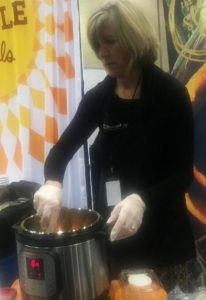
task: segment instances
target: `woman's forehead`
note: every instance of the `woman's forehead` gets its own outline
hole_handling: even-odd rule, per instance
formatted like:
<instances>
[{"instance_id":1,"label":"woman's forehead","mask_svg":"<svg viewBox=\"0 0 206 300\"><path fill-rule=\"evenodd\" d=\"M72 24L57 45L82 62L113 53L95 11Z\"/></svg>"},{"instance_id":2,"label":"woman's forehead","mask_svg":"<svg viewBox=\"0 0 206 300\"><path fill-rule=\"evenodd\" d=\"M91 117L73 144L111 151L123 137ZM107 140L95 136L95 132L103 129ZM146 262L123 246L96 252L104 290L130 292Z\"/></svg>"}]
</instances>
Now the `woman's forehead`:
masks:
<instances>
[{"instance_id":1,"label":"woman's forehead","mask_svg":"<svg viewBox=\"0 0 206 300\"><path fill-rule=\"evenodd\" d=\"M106 36L112 36L117 37L117 31L113 23L111 22L104 22L99 29L99 33L98 31L100 38L104 38Z\"/></svg>"}]
</instances>

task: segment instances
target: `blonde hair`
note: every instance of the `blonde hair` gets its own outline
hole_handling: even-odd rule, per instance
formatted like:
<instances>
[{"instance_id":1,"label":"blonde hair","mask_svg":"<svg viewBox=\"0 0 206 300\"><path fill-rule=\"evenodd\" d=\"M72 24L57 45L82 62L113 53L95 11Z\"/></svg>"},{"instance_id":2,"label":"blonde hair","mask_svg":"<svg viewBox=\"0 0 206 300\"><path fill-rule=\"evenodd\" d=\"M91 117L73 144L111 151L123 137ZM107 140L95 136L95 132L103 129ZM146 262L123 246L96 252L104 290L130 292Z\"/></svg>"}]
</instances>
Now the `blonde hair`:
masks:
<instances>
[{"instance_id":1,"label":"blonde hair","mask_svg":"<svg viewBox=\"0 0 206 300\"><path fill-rule=\"evenodd\" d=\"M129 67L137 65L145 66L155 62L157 58L157 46L158 44L154 35L151 27L148 21L144 15L138 7L129 1L123 0L115 0L107 2L102 6L97 9L90 17L88 21L87 34L90 45L98 57L98 50L100 37L100 32L105 23L109 23L115 26L115 30L116 30L119 41L121 47L129 53L130 58L129 63Z\"/></svg>"}]
</instances>

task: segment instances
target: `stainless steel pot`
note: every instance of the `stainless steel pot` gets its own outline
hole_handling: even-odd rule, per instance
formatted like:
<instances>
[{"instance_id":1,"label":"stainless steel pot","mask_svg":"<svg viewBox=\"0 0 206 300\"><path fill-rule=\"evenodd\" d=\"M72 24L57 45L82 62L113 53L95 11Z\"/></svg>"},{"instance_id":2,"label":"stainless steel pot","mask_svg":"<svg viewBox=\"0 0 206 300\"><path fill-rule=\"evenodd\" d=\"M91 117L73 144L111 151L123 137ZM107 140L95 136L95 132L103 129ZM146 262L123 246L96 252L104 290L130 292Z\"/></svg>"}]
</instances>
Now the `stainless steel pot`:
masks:
<instances>
[{"instance_id":1,"label":"stainless steel pot","mask_svg":"<svg viewBox=\"0 0 206 300\"><path fill-rule=\"evenodd\" d=\"M41 227L39 217L34 215L22 221L16 232L17 249L19 272L20 283L24 299L33 300L47 299L64 300L80 300L107 299L108 283L108 274L105 244L105 238L102 232L103 224L101 216L95 211L80 209L68 209L64 208L61 212L54 232L47 234Z\"/></svg>"}]
</instances>

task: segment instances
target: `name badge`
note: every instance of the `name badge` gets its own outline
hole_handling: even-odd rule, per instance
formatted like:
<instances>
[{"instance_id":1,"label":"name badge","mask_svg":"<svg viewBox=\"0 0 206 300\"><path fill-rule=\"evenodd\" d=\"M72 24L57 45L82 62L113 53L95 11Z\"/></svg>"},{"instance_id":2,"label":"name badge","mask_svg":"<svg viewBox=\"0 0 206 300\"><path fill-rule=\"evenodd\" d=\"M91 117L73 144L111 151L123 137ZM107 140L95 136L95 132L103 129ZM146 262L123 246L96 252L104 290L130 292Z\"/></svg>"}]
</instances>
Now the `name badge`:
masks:
<instances>
[{"instance_id":1,"label":"name badge","mask_svg":"<svg viewBox=\"0 0 206 300\"><path fill-rule=\"evenodd\" d=\"M121 181L117 180L106 181L106 187L107 205L110 206L114 206L121 201L121 195L120 182Z\"/></svg>"}]
</instances>

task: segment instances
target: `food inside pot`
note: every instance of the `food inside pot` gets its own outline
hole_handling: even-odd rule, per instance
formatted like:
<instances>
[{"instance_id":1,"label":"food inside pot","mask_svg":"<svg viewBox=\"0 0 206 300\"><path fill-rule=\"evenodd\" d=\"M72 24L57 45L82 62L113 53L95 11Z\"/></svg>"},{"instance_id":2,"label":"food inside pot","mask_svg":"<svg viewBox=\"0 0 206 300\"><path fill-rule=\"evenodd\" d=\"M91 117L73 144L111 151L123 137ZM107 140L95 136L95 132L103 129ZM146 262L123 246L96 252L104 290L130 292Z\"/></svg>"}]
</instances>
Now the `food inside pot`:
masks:
<instances>
[{"instance_id":1,"label":"food inside pot","mask_svg":"<svg viewBox=\"0 0 206 300\"><path fill-rule=\"evenodd\" d=\"M93 226L99 221L100 217L100 216L97 212L89 210L83 209L72 209L62 208L60 212L58 220L56 225L52 233L62 233L66 232L70 233L85 230ZM34 233L45 233L45 231L42 227L40 223L40 217L36 215L33 215L25 220L22 224L22 226L23 230L28 231Z\"/></svg>"}]
</instances>

